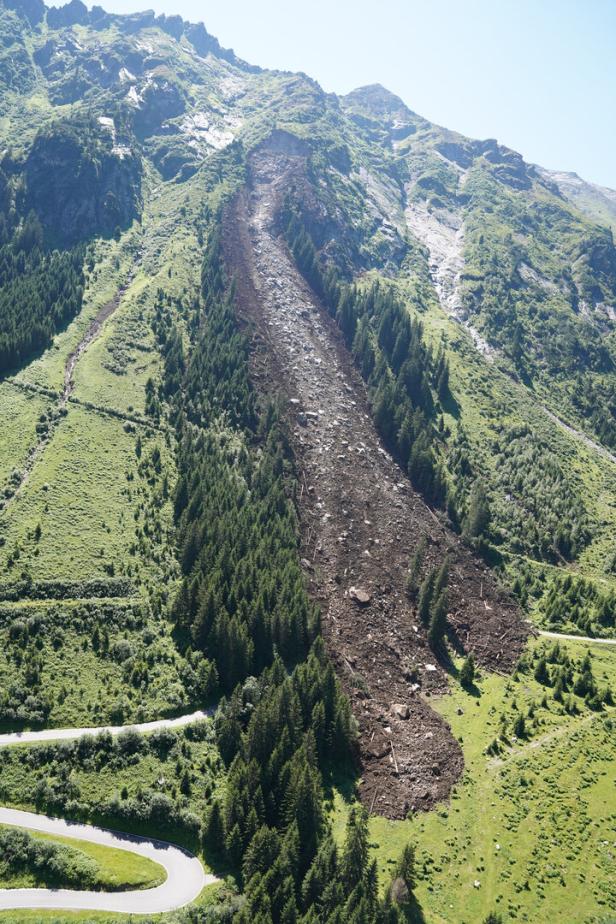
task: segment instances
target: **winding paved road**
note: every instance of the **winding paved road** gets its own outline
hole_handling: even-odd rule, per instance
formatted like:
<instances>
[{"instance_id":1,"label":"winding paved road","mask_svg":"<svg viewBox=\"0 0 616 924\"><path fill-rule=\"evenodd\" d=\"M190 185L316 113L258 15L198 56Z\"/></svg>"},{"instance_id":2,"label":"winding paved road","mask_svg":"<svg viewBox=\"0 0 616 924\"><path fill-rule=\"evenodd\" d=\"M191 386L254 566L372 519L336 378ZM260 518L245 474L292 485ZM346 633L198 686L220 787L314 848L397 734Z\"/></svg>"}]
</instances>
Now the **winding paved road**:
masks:
<instances>
[{"instance_id":1,"label":"winding paved road","mask_svg":"<svg viewBox=\"0 0 616 924\"><path fill-rule=\"evenodd\" d=\"M79 891L64 889L0 889L0 909L54 909L91 910L140 914L151 914L171 911L195 900L205 886L217 881L213 875L206 874L199 859L184 849L161 840L132 835L84 824L74 824L61 819L8 808L0 808L0 823L23 827L53 835L58 835L129 851L155 861L165 869L167 878L163 884L152 889L115 892Z\"/></svg>"},{"instance_id":2,"label":"winding paved road","mask_svg":"<svg viewBox=\"0 0 616 924\"><path fill-rule=\"evenodd\" d=\"M211 874L206 874L199 859L187 850L164 841L97 827L10 808L0 807L0 823L126 850L157 862L165 869L167 877L163 884L152 889L115 892L83 891L64 889L0 889L0 910L25 909L90 910L136 914L152 914L166 912L179 908L195 900L205 886L215 883L218 879ZM76 739L85 734L96 734L106 731L116 735L127 727L143 732L149 732L162 728L178 728L208 717L211 711L198 711L172 719L166 719L130 726L111 726L101 728L53 729L12 733L0 735L0 746Z\"/></svg>"}]
</instances>

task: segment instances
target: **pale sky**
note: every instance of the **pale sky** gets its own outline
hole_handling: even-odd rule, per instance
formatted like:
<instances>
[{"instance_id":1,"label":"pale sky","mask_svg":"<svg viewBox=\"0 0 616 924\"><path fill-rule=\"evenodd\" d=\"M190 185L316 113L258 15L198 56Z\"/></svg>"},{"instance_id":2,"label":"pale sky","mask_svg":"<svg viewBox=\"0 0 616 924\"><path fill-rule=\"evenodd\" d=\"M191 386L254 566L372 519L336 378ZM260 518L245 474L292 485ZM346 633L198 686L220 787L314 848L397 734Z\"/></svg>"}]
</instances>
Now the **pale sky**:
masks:
<instances>
[{"instance_id":1,"label":"pale sky","mask_svg":"<svg viewBox=\"0 0 616 924\"><path fill-rule=\"evenodd\" d=\"M544 167L574 171L588 180L616 188L616 0L301 0L96 0L107 10L119 13L150 9L204 22L209 32L247 61L266 67L305 72L319 81L325 90L345 93L358 86L378 81L403 98L409 107L434 122L476 138L494 137Z\"/></svg>"}]
</instances>

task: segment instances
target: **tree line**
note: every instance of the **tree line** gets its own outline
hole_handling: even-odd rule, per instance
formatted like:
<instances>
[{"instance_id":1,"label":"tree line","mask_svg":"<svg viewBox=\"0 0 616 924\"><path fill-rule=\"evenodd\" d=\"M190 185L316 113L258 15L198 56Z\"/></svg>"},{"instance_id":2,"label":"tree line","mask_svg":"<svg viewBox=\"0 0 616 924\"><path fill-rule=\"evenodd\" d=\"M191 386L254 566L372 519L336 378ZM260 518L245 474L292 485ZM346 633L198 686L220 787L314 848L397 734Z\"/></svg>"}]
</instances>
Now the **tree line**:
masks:
<instances>
[{"instance_id":1,"label":"tree line","mask_svg":"<svg viewBox=\"0 0 616 924\"><path fill-rule=\"evenodd\" d=\"M295 479L293 459L275 401L260 398L252 389L248 369L249 341L236 324L233 291L225 279L218 237L212 233L202 267L202 318L185 355L170 319L166 332L158 325L168 375L162 387L168 393L178 437L177 465L180 473L174 498L183 580L172 609L183 647L198 650L215 665L223 697L216 721L217 743L228 773L224 796L214 801L205 821L205 846L233 865L242 886L246 901L234 920L264 924L303 921L375 922L400 920L398 906L379 897L376 868L367 855L367 820L362 812L351 815L345 848L337 850L323 807L325 776L334 765L350 764L355 754L355 722L322 644L318 613L306 593L298 558L297 515L292 501Z\"/></svg>"},{"instance_id":2,"label":"tree line","mask_svg":"<svg viewBox=\"0 0 616 924\"><path fill-rule=\"evenodd\" d=\"M63 251L47 249L44 243L42 227L37 217L32 212L22 221L16 224L0 210L0 375L18 367L51 344L55 333L64 327L80 310L83 297L84 281L83 270L84 252L82 246Z\"/></svg>"},{"instance_id":3,"label":"tree line","mask_svg":"<svg viewBox=\"0 0 616 924\"><path fill-rule=\"evenodd\" d=\"M287 241L298 267L337 323L368 388L375 423L386 445L409 475L413 484L429 502L441 507L447 507L448 489L443 469L438 460L438 438L436 425L439 406L449 398L449 371L447 359L441 349L436 355L425 343L421 322L411 318L404 304L391 288L378 281L365 289L342 282L334 268L321 268L315 245L298 212L288 205L283 221Z\"/></svg>"}]
</instances>

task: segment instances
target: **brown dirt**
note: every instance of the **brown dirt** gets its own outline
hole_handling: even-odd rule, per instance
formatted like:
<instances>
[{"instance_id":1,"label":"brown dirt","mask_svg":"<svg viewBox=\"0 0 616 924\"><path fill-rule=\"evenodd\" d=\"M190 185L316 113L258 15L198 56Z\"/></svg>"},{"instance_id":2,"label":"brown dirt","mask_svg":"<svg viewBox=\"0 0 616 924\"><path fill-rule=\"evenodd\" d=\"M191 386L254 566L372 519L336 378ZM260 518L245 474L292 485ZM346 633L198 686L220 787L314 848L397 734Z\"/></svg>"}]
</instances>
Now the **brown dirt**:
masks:
<instances>
[{"instance_id":1,"label":"brown dirt","mask_svg":"<svg viewBox=\"0 0 616 924\"><path fill-rule=\"evenodd\" d=\"M65 366L64 381L64 386L60 401L60 406L65 406L74 388L74 372L80 358L99 335L106 320L116 311L127 288L128 283L117 291L114 297L103 305L89 325L84 335L73 352L68 355ZM132 279L134 272L130 278Z\"/></svg>"},{"instance_id":2,"label":"brown dirt","mask_svg":"<svg viewBox=\"0 0 616 924\"><path fill-rule=\"evenodd\" d=\"M450 626L464 649L473 651L479 663L491 669L510 670L529 633L512 599L499 590L487 568L446 528L412 488L406 476L383 447L372 423L365 387L343 343L339 331L299 273L275 225L288 185L303 178L306 158L295 145L287 146L278 139L276 144L259 148L251 157L249 184L226 211L223 236L226 264L236 274L239 314L254 329L253 374L262 386L286 396L290 430L301 473L300 506L303 563L312 594L322 607L324 636L360 727L361 795L366 806L390 818L404 817L411 808L427 808L446 797L463 770L462 751L447 725L429 704L429 697L447 691L447 673L428 646L423 628L403 590L409 559L423 536L428 542L425 570L450 556ZM369 603L360 603L353 589L369 594ZM395 714L393 704L405 706Z\"/></svg>"}]
</instances>

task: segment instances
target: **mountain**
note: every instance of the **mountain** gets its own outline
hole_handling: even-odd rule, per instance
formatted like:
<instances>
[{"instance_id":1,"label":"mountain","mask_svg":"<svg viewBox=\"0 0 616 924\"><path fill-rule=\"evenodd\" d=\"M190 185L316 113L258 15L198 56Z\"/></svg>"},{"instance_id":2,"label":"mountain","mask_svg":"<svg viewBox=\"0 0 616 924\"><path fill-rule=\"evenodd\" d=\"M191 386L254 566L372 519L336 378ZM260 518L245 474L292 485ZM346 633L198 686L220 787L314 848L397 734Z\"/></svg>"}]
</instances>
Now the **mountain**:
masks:
<instances>
[{"instance_id":1,"label":"mountain","mask_svg":"<svg viewBox=\"0 0 616 924\"><path fill-rule=\"evenodd\" d=\"M37 0L4 0L0 5L0 568L0 716L13 747L2 751L4 803L180 842L228 880L171 921L452 921L455 902L473 922L501 912L526 921L593 921L616 907L608 845L614 835L604 779L613 775L613 643L616 637L616 258L613 233L616 193L531 164L493 139L473 140L427 121L379 84L337 97L306 75L258 68L223 48L203 25L148 12L117 16L75 0L55 9ZM157 729L24 746L10 736L26 728L83 730L153 721ZM49 883L24 860L30 885ZM216 716L196 723L194 713L205 707ZM72 881L60 863L56 886Z\"/></svg>"},{"instance_id":2,"label":"mountain","mask_svg":"<svg viewBox=\"0 0 616 924\"><path fill-rule=\"evenodd\" d=\"M606 225L613 231L616 219L616 193L611 189L587 182L573 172L553 171L538 168L542 175L557 186L561 194L582 212L593 220Z\"/></svg>"}]
</instances>

